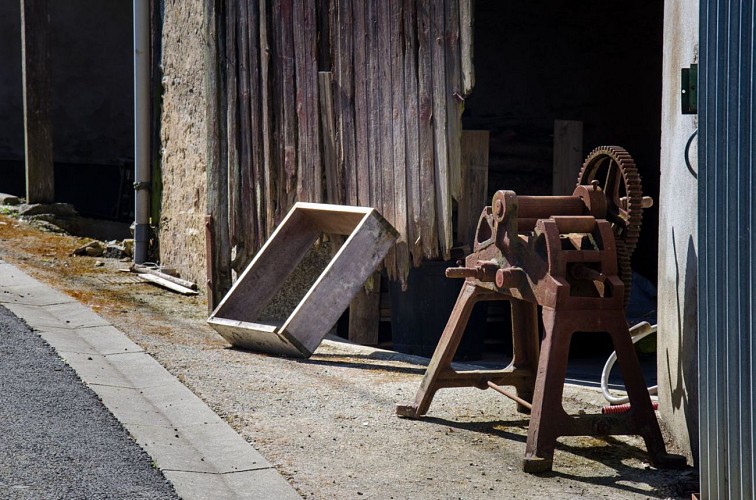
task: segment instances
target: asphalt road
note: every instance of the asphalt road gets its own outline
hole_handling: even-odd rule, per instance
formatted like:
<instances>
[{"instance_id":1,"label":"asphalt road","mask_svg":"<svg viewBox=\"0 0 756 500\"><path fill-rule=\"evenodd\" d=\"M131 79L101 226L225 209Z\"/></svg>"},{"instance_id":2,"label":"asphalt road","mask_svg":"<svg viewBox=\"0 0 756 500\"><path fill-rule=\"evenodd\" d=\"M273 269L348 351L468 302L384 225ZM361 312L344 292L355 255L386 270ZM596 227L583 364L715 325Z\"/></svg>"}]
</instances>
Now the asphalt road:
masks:
<instances>
[{"instance_id":1,"label":"asphalt road","mask_svg":"<svg viewBox=\"0 0 756 500\"><path fill-rule=\"evenodd\" d=\"M140 448L94 394L39 336L6 309L0 306L0 498L17 499L167 499L178 498L172 486L157 469L153 468L150 457Z\"/></svg>"}]
</instances>

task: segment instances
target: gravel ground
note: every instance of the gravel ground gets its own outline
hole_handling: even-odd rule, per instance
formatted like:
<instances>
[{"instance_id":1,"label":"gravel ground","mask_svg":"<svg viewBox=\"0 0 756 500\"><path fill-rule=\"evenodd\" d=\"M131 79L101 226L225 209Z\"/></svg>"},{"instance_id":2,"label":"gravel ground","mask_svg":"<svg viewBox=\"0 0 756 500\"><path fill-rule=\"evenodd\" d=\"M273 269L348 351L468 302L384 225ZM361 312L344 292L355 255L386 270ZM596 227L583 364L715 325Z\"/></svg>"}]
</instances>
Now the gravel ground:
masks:
<instances>
[{"instance_id":1,"label":"gravel ground","mask_svg":"<svg viewBox=\"0 0 756 500\"><path fill-rule=\"evenodd\" d=\"M104 498L143 499L165 499L178 498L171 485L158 470L152 467L150 457L141 449L102 404L94 393L83 385L73 370L64 363L49 346L24 323L0 305L0 421L2 436L0 443L0 497L12 499L85 499Z\"/></svg>"},{"instance_id":2,"label":"gravel ground","mask_svg":"<svg viewBox=\"0 0 756 500\"><path fill-rule=\"evenodd\" d=\"M424 372L423 364L370 349L326 341L309 360L284 359L233 349L205 323L207 309L202 297L181 297L148 285L105 283L102 278L116 278L121 262L106 260L104 267L95 268L93 258L68 256L81 241L66 237L45 235L0 217L0 256L90 306L133 339L206 402L275 465L305 498L415 498L544 498L558 496L570 498L689 498L696 487L695 471L660 471L649 466L641 439L633 437L599 439L582 437L561 439L556 451L553 472L536 477L520 471L528 420L515 411L515 403L493 392L469 388L441 390L437 395L427 417L419 421L400 419L394 415L394 405L411 402ZM599 392L592 389L567 387L564 405L569 413L597 412L604 403Z\"/></svg>"}]
</instances>

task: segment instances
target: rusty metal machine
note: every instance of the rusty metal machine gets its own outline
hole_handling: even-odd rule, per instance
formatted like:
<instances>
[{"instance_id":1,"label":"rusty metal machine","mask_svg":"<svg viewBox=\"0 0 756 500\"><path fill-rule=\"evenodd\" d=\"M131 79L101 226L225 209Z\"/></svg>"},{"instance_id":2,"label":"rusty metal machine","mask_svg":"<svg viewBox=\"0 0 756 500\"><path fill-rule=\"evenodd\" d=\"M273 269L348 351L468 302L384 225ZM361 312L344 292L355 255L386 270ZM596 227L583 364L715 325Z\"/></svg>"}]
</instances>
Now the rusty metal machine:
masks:
<instances>
[{"instance_id":1,"label":"rusty metal machine","mask_svg":"<svg viewBox=\"0 0 756 500\"><path fill-rule=\"evenodd\" d=\"M477 228L473 251L462 266L448 269L446 275L451 278L464 278L465 282L412 405L397 407L397 415L417 419L426 413L437 390L452 387L492 388L515 400L519 411L531 413L523 468L527 473L551 470L557 438L561 436L634 434L644 438L652 464L658 467L676 467L685 464L684 458L667 453L625 320L624 310L631 279L630 258L638 240L643 209L651 206L652 200L642 197L640 176L630 155L621 147L608 146L595 149L587 158L579 174L577 185L572 196L519 196L511 191L497 190L490 205L483 210ZM630 412L618 415L568 415L561 404L571 338L574 332L608 333L614 345L631 405ZM513 357L511 364L503 370L456 371L450 366L476 301L508 300L512 311ZM539 336L538 305L542 308L543 340ZM514 386L516 395L501 387Z\"/></svg>"}]
</instances>

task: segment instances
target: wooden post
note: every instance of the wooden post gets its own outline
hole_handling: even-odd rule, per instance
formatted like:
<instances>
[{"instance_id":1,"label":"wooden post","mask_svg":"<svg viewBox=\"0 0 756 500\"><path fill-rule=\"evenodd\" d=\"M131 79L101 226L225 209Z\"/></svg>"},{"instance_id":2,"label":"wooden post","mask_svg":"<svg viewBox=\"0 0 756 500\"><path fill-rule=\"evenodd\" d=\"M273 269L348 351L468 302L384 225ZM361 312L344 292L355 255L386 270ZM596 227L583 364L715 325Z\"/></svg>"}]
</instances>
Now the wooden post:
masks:
<instances>
[{"instance_id":1,"label":"wooden post","mask_svg":"<svg viewBox=\"0 0 756 500\"><path fill-rule=\"evenodd\" d=\"M583 121L555 120L554 127L553 185L552 194L557 195L571 195L575 189L577 177L583 160Z\"/></svg>"},{"instance_id":2,"label":"wooden post","mask_svg":"<svg viewBox=\"0 0 756 500\"><path fill-rule=\"evenodd\" d=\"M363 286L357 293L351 303L349 311L349 326L348 337L350 341L364 345L377 345L379 340L380 310L380 272L375 272L368 280L370 283L371 287Z\"/></svg>"},{"instance_id":3,"label":"wooden post","mask_svg":"<svg viewBox=\"0 0 756 500\"><path fill-rule=\"evenodd\" d=\"M54 199L54 175L52 133L50 110L51 106L51 80L49 64L49 23L48 0L21 0L22 69L24 113L25 144L26 196L28 203L52 203Z\"/></svg>"},{"instance_id":4,"label":"wooden post","mask_svg":"<svg viewBox=\"0 0 756 500\"><path fill-rule=\"evenodd\" d=\"M457 240L462 243L470 245L471 252L474 236L481 211L490 202L488 198L489 132L485 130L464 130L462 134L461 148L462 188L462 196L458 205L458 211Z\"/></svg>"},{"instance_id":5,"label":"wooden post","mask_svg":"<svg viewBox=\"0 0 756 500\"><path fill-rule=\"evenodd\" d=\"M229 236L228 197L228 173L226 139L225 84L222 64L224 47L224 20L223 0L205 0L205 31L206 39L205 68L206 111L207 129L207 210L212 222L207 255L207 266L211 277L208 281L213 290L208 290L209 305L212 310L231 287L231 270Z\"/></svg>"}]
</instances>

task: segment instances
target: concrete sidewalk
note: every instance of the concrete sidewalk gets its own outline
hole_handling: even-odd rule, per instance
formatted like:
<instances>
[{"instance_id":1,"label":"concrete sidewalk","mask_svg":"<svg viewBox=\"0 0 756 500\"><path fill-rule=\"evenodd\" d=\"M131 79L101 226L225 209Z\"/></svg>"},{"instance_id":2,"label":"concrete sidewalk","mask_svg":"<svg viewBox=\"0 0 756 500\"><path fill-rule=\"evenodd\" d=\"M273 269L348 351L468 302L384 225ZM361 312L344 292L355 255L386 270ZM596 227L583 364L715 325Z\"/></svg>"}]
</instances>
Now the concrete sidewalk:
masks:
<instances>
[{"instance_id":1,"label":"concrete sidewalk","mask_svg":"<svg viewBox=\"0 0 756 500\"><path fill-rule=\"evenodd\" d=\"M38 332L77 373L81 380L99 396L103 403L154 461L183 499L255 498L264 499L301 498L284 478L265 459L202 401L137 345L105 320L73 299L35 280L8 263L0 260L0 303Z\"/></svg>"}]
</instances>

